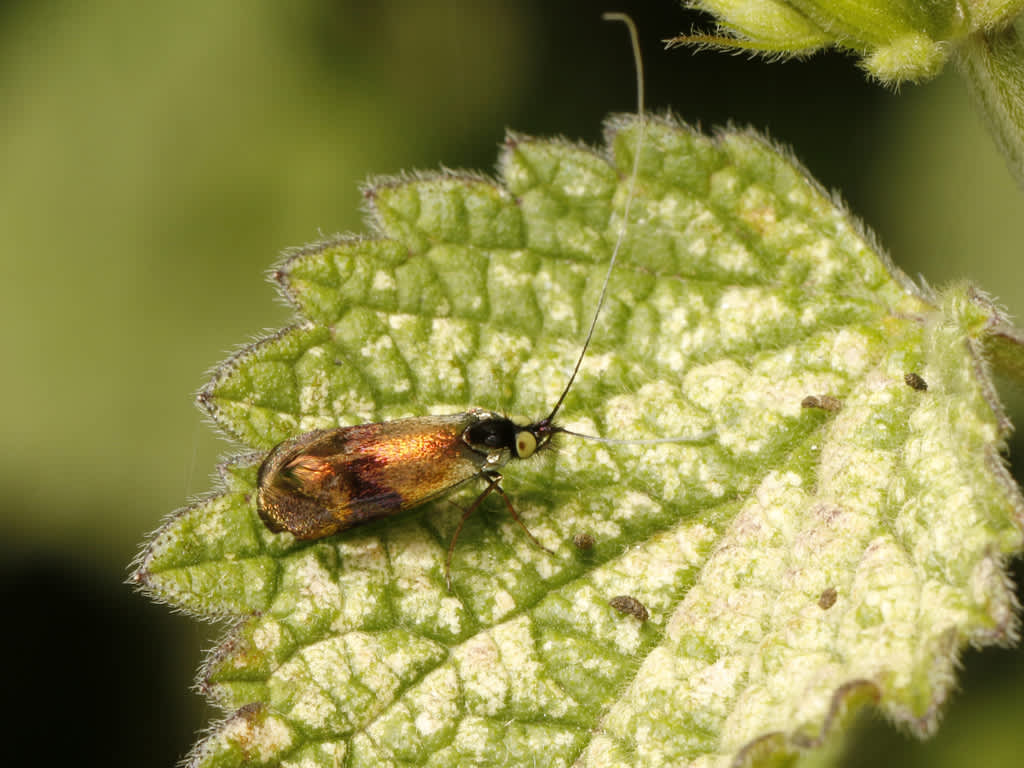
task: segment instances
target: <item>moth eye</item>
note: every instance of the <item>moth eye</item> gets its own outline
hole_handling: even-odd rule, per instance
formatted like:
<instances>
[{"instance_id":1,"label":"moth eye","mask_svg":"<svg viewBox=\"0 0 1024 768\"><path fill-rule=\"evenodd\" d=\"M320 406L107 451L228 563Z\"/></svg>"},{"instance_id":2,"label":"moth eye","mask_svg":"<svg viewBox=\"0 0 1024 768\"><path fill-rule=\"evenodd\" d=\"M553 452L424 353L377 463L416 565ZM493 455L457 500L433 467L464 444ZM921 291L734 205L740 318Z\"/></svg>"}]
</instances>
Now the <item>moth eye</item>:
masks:
<instances>
[{"instance_id":1,"label":"moth eye","mask_svg":"<svg viewBox=\"0 0 1024 768\"><path fill-rule=\"evenodd\" d=\"M522 430L517 433L515 446L517 458L528 458L534 453L537 447L537 442L535 436L530 432L526 430Z\"/></svg>"}]
</instances>

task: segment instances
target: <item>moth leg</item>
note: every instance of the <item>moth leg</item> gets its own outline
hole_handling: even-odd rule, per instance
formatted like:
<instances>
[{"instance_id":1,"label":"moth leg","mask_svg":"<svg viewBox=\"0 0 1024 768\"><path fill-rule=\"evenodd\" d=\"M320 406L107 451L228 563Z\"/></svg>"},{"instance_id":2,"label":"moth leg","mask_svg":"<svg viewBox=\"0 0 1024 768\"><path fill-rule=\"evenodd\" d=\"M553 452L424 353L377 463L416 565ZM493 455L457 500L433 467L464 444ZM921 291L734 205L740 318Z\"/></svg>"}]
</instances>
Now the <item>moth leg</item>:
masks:
<instances>
[{"instance_id":1,"label":"moth leg","mask_svg":"<svg viewBox=\"0 0 1024 768\"><path fill-rule=\"evenodd\" d=\"M450 542L445 563L445 579L448 592L452 592L450 570L451 563L457 540L466 521L476 510L487 496L497 488L500 489L501 474L496 473L485 473L484 476L487 481L488 485L468 508L464 509ZM454 502L450 502L455 506L459 507Z\"/></svg>"},{"instance_id":2,"label":"moth leg","mask_svg":"<svg viewBox=\"0 0 1024 768\"><path fill-rule=\"evenodd\" d=\"M500 485L502 474L495 472L485 472L481 474L487 482L487 486L469 507L465 509L453 534L447 554L445 566L445 578L448 591L452 592L451 585L450 568L457 540L466 521L492 492L496 491L500 494L512 516L534 544L538 548L551 555L556 554L540 543L524 524L515 509L509 497Z\"/></svg>"},{"instance_id":3,"label":"moth leg","mask_svg":"<svg viewBox=\"0 0 1024 768\"><path fill-rule=\"evenodd\" d=\"M539 541L530 531L523 522L516 511L509 497L500 485L495 485L494 489L500 494L512 516L536 547L548 554L554 556L556 553L543 545Z\"/></svg>"}]
</instances>

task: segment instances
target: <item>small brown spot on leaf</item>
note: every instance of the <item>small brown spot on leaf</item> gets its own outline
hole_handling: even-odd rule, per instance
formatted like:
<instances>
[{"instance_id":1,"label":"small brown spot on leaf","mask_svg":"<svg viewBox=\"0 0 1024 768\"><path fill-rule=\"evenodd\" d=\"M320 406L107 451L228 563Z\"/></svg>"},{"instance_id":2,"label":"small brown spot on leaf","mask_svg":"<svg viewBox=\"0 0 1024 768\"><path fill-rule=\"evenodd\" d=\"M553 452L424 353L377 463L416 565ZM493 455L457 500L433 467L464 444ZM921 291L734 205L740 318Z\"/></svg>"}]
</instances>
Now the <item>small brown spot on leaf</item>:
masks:
<instances>
[{"instance_id":1,"label":"small brown spot on leaf","mask_svg":"<svg viewBox=\"0 0 1024 768\"><path fill-rule=\"evenodd\" d=\"M638 600L631 596L624 595L614 597L609 600L609 605L621 613L632 615L640 621L645 622L649 617L649 613L646 607Z\"/></svg>"},{"instance_id":2,"label":"small brown spot on leaf","mask_svg":"<svg viewBox=\"0 0 1024 768\"><path fill-rule=\"evenodd\" d=\"M804 398L801 402L802 408L809 408L825 410L831 412L838 412L842 407L842 403L840 399L832 395L810 395Z\"/></svg>"},{"instance_id":3,"label":"small brown spot on leaf","mask_svg":"<svg viewBox=\"0 0 1024 768\"><path fill-rule=\"evenodd\" d=\"M823 610L828 610L834 605L837 599L837 590L833 587L829 587L823 590L818 600L818 606Z\"/></svg>"},{"instance_id":4,"label":"small brown spot on leaf","mask_svg":"<svg viewBox=\"0 0 1024 768\"><path fill-rule=\"evenodd\" d=\"M914 390L921 391L926 391L928 387L927 383L919 374L912 372L905 374L904 379L905 383Z\"/></svg>"},{"instance_id":5,"label":"small brown spot on leaf","mask_svg":"<svg viewBox=\"0 0 1024 768\"><path fill-rule=\"evenodd\" d=\"M595 538L590 533L578 533L573 537L573 542L577 549L584 551L588 551L592 549L595 543Z\"/></svg>"}]
</instances>

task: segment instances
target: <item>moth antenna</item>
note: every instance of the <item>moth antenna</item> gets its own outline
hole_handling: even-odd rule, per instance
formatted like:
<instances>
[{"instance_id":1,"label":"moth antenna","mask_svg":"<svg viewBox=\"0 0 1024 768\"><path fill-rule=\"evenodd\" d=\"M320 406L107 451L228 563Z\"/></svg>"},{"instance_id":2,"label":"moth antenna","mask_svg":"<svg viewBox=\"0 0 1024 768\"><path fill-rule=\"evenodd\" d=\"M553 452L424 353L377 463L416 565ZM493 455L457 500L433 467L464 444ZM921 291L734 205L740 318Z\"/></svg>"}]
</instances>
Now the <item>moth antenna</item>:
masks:
<instances>
[{"instance_id":1,"label":"moth antenna","mask_svg":"<svg viewBox=\"0 0 1024 768\"><path fill-rule=\"evenodd\" d=\"M607 438L579 433L559 427L557 431L562 434L567 434L578 438L603 444L620 445L647 445L693 443L703 442L716 436L717 432L713 429L695 435L674 437L639 439L617 438Z\"/></svg>"},{"instance_id":2,"label":"moth antenna","mask_svg":"<svg viewBox=\"0 0 1024 768\"><path fill-rule=\"evenodd\" d=\"M631 17L621 12L611 12L602 14L602 19L606 21L620 21L627 27L630 37L634 59L636 76L637 108L640 130L636 145L627 196L623 214L623 223L619 230L602 286L596 308L582 348L566 386L546 420L550 424L560 409L575 380L595 331L596 325L605 301L612 273L628 227L630 210L635 194L636 181L638 176L640 155L645 135L644 82L643 67L637 29Z\"/></svg>"}]
</instances>

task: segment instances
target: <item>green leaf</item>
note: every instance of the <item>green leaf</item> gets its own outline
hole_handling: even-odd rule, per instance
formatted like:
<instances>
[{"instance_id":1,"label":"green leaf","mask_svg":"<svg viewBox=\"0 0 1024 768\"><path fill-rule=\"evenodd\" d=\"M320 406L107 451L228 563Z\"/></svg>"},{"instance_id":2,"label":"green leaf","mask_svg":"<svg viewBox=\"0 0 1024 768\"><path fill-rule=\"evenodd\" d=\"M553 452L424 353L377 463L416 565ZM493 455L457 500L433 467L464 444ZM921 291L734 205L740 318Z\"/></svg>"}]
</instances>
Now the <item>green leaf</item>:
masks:
<instances>
[{"instance_id":1,"label":"green leaf","mask_svg":"<svg viewBox=\"0 0 1024 768\"><path fill-rule=\"evenodd\" d=\"M999 456L1008 427L988 376L984 352L995 333L1004 347L1019 337L983 294L960 284L937 294L913 285L844 211L792 159L753 133L727 131L710 138L664 118L646 122L629 222L622 220L641 125L631 116L609 122L607 154L563 142L511 136L500 159L500 182L450 174L382 180L367 190L376 238L338 238L294 252L274 274L300 315L296 325L241 351L217 372L200 399L223 430L259 452L310 429L485 407L537 419L551 411L577 359L620 228L626 235L593 343L559 418L573 430L619 438L712 435L692 443L611 446L564 436L557 449L506 466L504 485L525 525L552 554L535 547L495 496L468 520L453 555L453 594L444 589L444 559L462 510L445 500L310 544L267 531L255 511L257 455L226 466L223 492L172 517L143 553L135 578L153 596L202 615L238 615L238 624L205 667L202 686L228 714L194 752L195 765L605 765L773 764L824 745L868 702L919 736L934 731L964 646L1010 642L1017 626L1004 560L1021 550L1024 505ZM452 495L465 508L481 490L475 486Z\"/></svg>"},{"instance_id":2,"label":"green leaf","mask_svg":"<svg viewBox=\"0 0 1024 768\"><path fill-rule=\"evenodd\" d=\"M924 3L913 0L697 0L692 4L718 19L721 35L693 34L674 38L669 42L679 45L690 44L761 53L771 56L803 56L831 46L860 57L860 66L877 81L893 86L930 79L940 73L949 57L973 35L979 37L1002 30L1020 14L1024 6L1021 0L997 0L993 2L954 2L950 0L934 0Z\"/></svg>"},{"instance_id":3,"label":"green leaf","mask_svg":"<svg viewBox=\"0 0 1024 768\"><path fill-rule=\"evenodd\" d=\"M991 134L1018 184L1024 186L1024 43L1014 26L1006 26L994 31L979 32L971 36L958 49L960 68L974 101L987 123Z\"/></svg>"}]
</instances>

